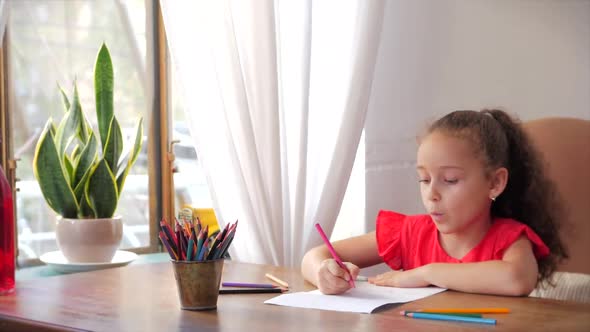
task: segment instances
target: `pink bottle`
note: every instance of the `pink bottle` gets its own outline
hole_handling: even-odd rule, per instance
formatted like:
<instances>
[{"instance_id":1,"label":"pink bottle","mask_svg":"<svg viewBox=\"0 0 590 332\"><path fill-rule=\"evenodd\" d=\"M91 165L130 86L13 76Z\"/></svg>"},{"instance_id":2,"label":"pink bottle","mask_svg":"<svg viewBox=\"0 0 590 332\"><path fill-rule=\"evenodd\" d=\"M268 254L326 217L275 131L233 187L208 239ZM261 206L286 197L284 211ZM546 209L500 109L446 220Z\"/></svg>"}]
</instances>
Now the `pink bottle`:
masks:
<instances>
[{"instance_id":1,"label":"pink bottle","mask_svg":"<svg viewBox=\"0 0 590 332\"><path fill-rule=\"evenodd\" d=\"M8 294L13 292L15 287L15 225L13 207L13 203L12 190L5 175L4 170L0 166L0 295Z\"/></svg>"}]
</instances>

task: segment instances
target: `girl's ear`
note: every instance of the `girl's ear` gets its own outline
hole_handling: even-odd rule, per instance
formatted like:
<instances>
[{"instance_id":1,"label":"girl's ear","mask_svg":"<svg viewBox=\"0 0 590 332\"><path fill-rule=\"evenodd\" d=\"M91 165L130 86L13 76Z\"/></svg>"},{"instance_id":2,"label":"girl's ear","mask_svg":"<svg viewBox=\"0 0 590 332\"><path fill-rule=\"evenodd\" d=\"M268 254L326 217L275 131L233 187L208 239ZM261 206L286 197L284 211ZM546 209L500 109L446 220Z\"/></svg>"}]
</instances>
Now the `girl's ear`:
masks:
<instances>
[{"instance_id":1,"label":"girl's ear","mask_svg":"<svg viewBox=\"0 0 590 332\"><path fill-rule=\"evenodd\" d=\"M508 179L508 170L503 167L497 169L492 173L490 185L491 185L489 193L490 199L494 200L503 192L506 187Z\"/></svg>"}]
</instances>

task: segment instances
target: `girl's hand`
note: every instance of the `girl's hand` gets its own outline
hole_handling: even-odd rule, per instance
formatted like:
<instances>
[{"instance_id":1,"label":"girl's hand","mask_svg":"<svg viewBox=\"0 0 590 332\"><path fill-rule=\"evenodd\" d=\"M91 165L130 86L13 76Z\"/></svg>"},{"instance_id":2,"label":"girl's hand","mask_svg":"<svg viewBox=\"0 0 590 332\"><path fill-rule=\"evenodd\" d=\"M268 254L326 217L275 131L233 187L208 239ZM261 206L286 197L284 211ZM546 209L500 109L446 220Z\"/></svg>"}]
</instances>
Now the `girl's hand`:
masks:
<instances>
[{"instance_id":1,"label":"girl's hand","mask_svg":"<svg viewBox=\"0 0 590 332\"><path fill-rule=\"evenodd\" d=\"M348 281L351 277L355 280L360 270L356 265L348 262L344 262L344 265L349 269L351 276L346 270L342 269L334 259L327 259L322 262L317 276L318 284L318 289L325 294L341 294L351 288Z\"/></svg>"},{"instance_id":2,"label":"girl's hand","mask_svg":"<svg viewBox=\"0 0 590 332\"><path fill-rule=\"evenodd\" d=\"M423 276L425 269L418 268L406 271L391 271L372 277L368 278L368 282L379 286L402 287L426 287L430 285Z\"/></svg>"}]
</instances>

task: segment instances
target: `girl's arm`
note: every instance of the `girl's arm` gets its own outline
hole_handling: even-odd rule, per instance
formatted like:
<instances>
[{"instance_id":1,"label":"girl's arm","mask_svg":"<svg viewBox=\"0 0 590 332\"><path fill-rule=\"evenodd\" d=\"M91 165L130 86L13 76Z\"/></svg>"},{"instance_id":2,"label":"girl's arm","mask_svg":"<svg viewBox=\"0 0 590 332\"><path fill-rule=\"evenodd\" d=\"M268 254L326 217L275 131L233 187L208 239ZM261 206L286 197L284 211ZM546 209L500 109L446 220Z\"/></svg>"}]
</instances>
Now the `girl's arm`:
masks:
<instances>
[{"instance_id":1,"label":"girl's arm","mask_svg":"<svg viewBox=\"0 0 590 332\"><path fill-rule=\"evenodd\" d=\"M329 251L325 245L321 245L312 249L306 253L302 261L302 273L305 279L318 287L324 294L337 294L342 293L350 288L348 281L349 277L345 270L341 269L333 259ZM353 278L357 277L360 268L362 268L383 262L378 254L375 232L371 232L363 235L342 240L333 243L334 248L351 273Z\"/></svg>"},{"instance_id":2,"label":"girl's arm","mask_svg":"<svg viewBox=\"0 0 590 332\"><path fill-rule=\"evenodd\" d=\"M531 242L526 237L521 237L508 248L501 260L472 263L433 263L411 270L402 272L392 271L370 279L370 281L378 285L384 285L400 287L420 287L430 285L466 292L501 295L517 296L528 295L536 286L538 271L538 266L532 250Z\"/></svg>"}]
</instances>

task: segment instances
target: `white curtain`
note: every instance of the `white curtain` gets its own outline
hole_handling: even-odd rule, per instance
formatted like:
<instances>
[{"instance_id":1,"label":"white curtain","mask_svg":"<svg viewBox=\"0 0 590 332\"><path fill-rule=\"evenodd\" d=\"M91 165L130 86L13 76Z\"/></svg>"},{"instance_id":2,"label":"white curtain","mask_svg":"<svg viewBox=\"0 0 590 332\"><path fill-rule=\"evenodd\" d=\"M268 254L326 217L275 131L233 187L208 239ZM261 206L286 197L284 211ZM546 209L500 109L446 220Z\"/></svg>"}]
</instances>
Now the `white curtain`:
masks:
<instances>
[{"instance_id":1,"label":"white curtain","mask_svg":"<svg viewBox=\"0 0 590 332\"><path fill-rule=\"evenodd\" d=\"M332 231L341 206L363 128L382 25L384 1L324 1L222 0L218 1L160 0L168 43L180 85L184 94L185 108L199 158L207 175L216 213L222 225L239 219L238 229L230 253L235 260L297 267L307 249L322 243L313 226L318 221L329 235Z\"/></svg>"}]
</instances>

